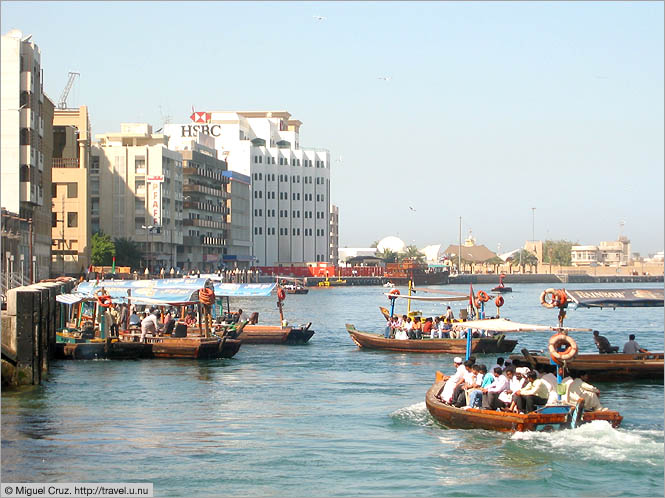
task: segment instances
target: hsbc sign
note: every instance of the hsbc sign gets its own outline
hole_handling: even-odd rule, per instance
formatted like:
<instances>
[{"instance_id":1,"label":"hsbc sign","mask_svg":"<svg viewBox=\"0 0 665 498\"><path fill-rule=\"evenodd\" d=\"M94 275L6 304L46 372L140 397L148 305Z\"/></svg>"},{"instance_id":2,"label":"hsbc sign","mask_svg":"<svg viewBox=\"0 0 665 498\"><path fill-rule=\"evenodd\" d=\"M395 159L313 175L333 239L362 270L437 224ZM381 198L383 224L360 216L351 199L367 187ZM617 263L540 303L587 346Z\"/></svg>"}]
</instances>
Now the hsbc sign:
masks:
<instances>
[{"instance_id":1,"label":"hsbc sign","mask_svg":"<svg viewBox=\"0 0 665 498\"><path fill-rule=\"evenodd\" d=\"M220 137L221 127L219 124L195 124L193 125L181 125L181 137L194 137L200 134L209 135L215 137Z\"/></svg>"}]
</instances>

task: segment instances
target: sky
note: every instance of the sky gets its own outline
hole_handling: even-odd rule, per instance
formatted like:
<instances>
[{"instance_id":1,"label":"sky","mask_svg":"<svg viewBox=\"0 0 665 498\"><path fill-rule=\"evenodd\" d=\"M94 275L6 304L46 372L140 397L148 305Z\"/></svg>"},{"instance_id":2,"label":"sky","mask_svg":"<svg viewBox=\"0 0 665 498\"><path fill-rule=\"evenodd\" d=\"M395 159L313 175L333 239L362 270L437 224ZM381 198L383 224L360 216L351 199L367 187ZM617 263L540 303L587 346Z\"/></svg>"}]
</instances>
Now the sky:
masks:
<instances>
[{"instance_id":1,"label":"sky","mask_svg":"<svg viewBox=\"0 0 665 498\"><path fill-rule=\"evenodd\" d=\"M88 105L94 134L119 131L121 122L148 122L158 129L164 121L187 123L192 110L286 110L302 122L300 145L329 149L334 160L331 172L331 201L340 208L340 247L365 247L387 235L397 235L410 245L457 244L461 216L463 239L471 230L478 243L501 253L522 246L526 240L568 240L588 245L615 239L621 232L631 239L633 251L646 255L664 249L664 45L663 2L203 2L1 2L1 33L19 29L41 47L45 92L57 102L71 70L81 72L67 100L70 106Z\"/></svg>"}]
</instances>

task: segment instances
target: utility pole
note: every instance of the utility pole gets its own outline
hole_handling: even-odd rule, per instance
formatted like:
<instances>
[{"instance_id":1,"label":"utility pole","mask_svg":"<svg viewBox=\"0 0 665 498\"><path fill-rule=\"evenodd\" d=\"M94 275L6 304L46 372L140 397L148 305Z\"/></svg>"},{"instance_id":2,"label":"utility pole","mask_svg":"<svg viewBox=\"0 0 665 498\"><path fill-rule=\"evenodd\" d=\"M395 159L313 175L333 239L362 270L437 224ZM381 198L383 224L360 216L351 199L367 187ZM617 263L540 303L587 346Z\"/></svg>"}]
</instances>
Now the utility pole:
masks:
<instances>
[{"instance_id":1,"label":"utility pole","mask_svg":"<svg viewBox=\"0 0 665 498\"><path fill-rule=\"evenodd\" d=\"M535 245L535 214L536 208L534 207L532 207L532 241Z\"/></svg>"},{"instance_id":2,"label":"utility pole","mask_svg":"<svg viewBox=\"0 0 665 498\"><path fill-rule=\"evenodd\" d=\"M461 247L462 227L462 218L460 215L459 220L459 238L458 243L459 241L458 250L458 274L461 274Z\"/></svg>"},{"instance_id":3,"label":"utility pole","mask_svg":"<svg viewBox=\"0 0 665 498\"><path fill-rule=\"evenodd\" d=\"M64 276L65 274L65 197L63 196L61 200L61 220L62 224L61 229L61 237L62 273L61 275Z\"/></svg>"}]
</instances>

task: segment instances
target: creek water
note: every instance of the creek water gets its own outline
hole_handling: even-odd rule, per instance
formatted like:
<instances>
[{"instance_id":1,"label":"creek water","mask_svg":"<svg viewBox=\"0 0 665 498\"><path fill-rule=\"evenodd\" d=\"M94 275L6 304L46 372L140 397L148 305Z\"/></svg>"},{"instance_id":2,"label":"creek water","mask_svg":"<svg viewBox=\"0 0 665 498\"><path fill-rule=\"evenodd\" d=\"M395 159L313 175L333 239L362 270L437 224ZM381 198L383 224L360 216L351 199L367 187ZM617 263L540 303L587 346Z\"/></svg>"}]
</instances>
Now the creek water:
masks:
<instances>
[{"instance_id":1,"label":"creek water","mask_svg":"<svg viewBox=\"0 0 665 498\"><path fill-rule=\"evenodd\" d=\"M353 323L359 330L382 332L384 323L377 306L388 306L381 287L312 288L308 295L289 295L285 303L286 318L292 323L312 322L316 332L309 344L301 346L243 345L234 359L208 360L62 361L53 363L48 380L41 386L2 393L2 480L6 482L152 482L157 496L664 496L664 401L662 381L600 384L602 404L620 411L625 418L619 430L601 421L558 433L503 434L480 430L450 430L442 427L429 416L423 400L437 370L452 373L452 356L360 350L345 332L345 323ZM653 351L663 351L663 308L569 311L565 325L596 328L614 344L621 346L633 332L641 345ZM540 307L537 299L545 284L514 285L500 314L519 322L556 324L556 311ZM260 312L261 323L278 323L274 298L232 300L232 306ZM548 333L519 334L517 349L546 349ZM574 335L582 352L595 352L590 332ZM427 316L444 312L440 304L415 305ZM621 284L569 286L573 288L619 288ZM478 361L492 366L497 355L479 355ZM468 286L448 286L444 289L468 292Z\"/></svg>"}]
</instances>

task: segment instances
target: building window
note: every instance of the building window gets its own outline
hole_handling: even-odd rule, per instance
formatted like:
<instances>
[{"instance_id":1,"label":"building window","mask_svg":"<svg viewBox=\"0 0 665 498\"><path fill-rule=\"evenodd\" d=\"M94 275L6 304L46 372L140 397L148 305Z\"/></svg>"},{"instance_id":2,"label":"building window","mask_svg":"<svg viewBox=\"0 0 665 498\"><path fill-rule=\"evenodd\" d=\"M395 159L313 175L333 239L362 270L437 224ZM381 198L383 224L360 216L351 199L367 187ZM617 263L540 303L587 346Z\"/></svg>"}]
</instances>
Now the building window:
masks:
<instances>
[{"instance_id":1,"label":"building window","mask_svg":"<svg viewBox=\"0 0 665 498\"><path fill-rule=\"evenodd\" d=\"M78 225L78 213L76 212L68 212L67 215L67 226L71 228L72 227L77 227Z\"/></svg>"},{"instance_id":2,"label":"building window","mask_svg":"<svg viewBox=\"0 0 665 498\"><path fill-rule=\"evenodd\" d=\"M70 198L77 198L78 196L78 184L76 183L67 183L67 197Z\"/></svg>"},{"instance_id":3,"label":"building window","mask_svg":"<svg viewBox=\"0 0 665 498\"><path fill-rule=\"evenodd\" d=\"M143 156L136 156L135 159L135 172L138 174L145 174L146 170L146 164L145 157Z\"/></svg>"},{"instance_id":4,"label":"building window","mask_svg":"<svg viewBox=\"0 0 665 498\"><path fill-rule=\"evenodd\" d=\"M52 219L51 221L52 225L50 225L54 228L57 227L57 214L56 212L52 212Z\"/></svg>"}]
</instances>

